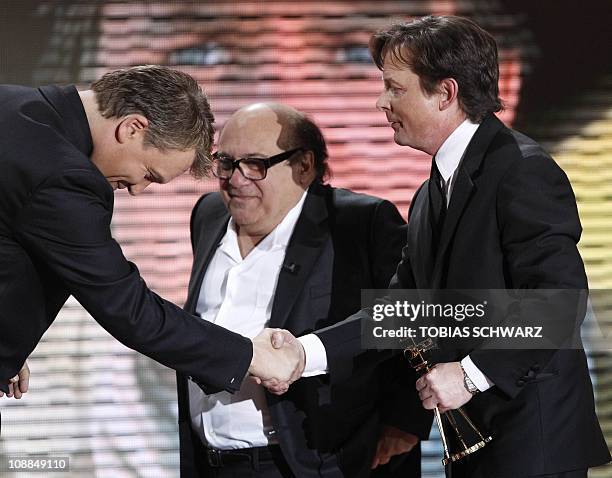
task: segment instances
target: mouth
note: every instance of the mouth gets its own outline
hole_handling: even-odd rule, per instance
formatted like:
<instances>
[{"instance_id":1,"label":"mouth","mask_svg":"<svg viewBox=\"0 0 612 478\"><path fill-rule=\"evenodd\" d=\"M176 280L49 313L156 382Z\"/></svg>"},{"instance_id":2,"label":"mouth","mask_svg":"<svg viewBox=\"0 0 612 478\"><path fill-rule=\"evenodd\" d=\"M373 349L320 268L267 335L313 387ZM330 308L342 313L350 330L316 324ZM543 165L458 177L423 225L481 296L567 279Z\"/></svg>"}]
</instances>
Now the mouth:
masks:
<instances>
[{"instance_id":1,"label":"mouth","mask_svg":"<svg viewBox=\"0 0 612 478\"><path fill-rule=\"evenodd\" d=\"M257 204L259 198L258 196L241 193L228 193L227 205L228 207L239 208L251 207Z\"/></svg>"},{"instance_id":2,"label":"mouth","mask_svg":"<svg viewBox=\"0 0 612 478\"><path fill-rule=\"evenodd\" d=\"M230 200L243 200L256 199L256 197L254 196L245 195L235 194L229 194Z\"/></svg>"},{"instance_id":3,"label":"mouth","mask_svg":"<svg viewBox=\"0 0 612 478\"><path fill-rule=\"evenodd\" d=\"M130 183L123 181L109 181L110 185L115 192L118 189L125 189L130 187L131 185Z\"/></svg>"},{"instance_id":4,"label":"mouth","mask_svg":"<svg viewBox=\"0 0 612 478\"><path fill-rule=\"evenodd\" d=\"M248 190L243 190L233 187L229 187L225 189L226 194L228 195L230 199L247 199L254 198L257 196L253 190L250 194Z\"/></svg>"}]
</instances>

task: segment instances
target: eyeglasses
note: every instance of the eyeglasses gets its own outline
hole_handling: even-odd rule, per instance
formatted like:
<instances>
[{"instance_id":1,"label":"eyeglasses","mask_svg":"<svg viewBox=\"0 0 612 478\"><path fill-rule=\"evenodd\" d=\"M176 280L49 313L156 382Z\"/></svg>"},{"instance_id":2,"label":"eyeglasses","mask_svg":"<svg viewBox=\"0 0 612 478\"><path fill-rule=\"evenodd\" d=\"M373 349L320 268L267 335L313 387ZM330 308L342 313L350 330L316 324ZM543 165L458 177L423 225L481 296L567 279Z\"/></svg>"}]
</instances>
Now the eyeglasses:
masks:
<instances>
[{"instance_id":1,"label":"eyeglasses","mask_svg":"<svg viewBox=\"0 0 612 478\"><path fill-rule=\"evenodd\" d=\"M260 158L252 157L235 159L228 155L218 152L212 153L213 163L212 172L218 179L230 179L235 169L238 169L243 176L247 179L256 181L265 179L269 168L289 158L298 151L302 151L304 148L295 148L267 158Z\"/></svg>"}]
</instances>

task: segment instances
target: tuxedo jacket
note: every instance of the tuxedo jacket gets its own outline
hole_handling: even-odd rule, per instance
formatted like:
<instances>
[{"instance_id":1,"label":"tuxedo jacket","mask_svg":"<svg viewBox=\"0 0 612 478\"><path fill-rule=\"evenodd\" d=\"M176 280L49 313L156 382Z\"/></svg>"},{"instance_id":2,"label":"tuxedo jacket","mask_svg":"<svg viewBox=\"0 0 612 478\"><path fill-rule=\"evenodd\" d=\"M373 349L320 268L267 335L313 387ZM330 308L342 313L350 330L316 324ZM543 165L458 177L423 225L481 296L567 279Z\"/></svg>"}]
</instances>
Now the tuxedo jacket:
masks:
<instances>
[{"instance_id":1,"label":"tuxedo jacket","mask_svg":"<svg viewBox=\"0 0 612 478\"><path fill-rule=\"evenodd\" d=\"M134 264L127 261L111 234L110 222L113 210L113 189L89 158L93 147L86 115L76 89L51 86L36 89L17 86L0 86L0 197L0 389L5 390L9 378L15 375L54 319L69 295L73 295L109 333L126 345L162 363L192 376L208 390L236 390L247 370L252 356L252 346L248 339L202 321L161 298L148 289Z\"/></svg>"},{"instance_id":2,"label":"tuxedo jacket","mask_svg":"<svg viewBox=\"0 0 612 478\"><path fill-rule=\"evenodd\" d=\"M309 190L288 246L279 276L268 327L288 328L297 337L334 323L360 309L362 288L386 288L399 260L405 235L405 224L395 207L388 201L327 186L313 185ZM389 424L426 439L432 422L432 415L423 409L415 392L415 374L400 356L379 364L367 364L343 382L332 385L327 375L299 379L282 397L266 393L269 410L282 452L296 477L347 477L354 478L369 476L369 468L382 424ZM227 228L229 214L218 193L203 196L193 210L191 228L194 261L186 309L194 313L206 269ZM186 376L178 374L178 382L181 473L182 478L197 476L196 467L201 446L191 427ZM419 476L420 452L416 450L390 464L399 474L386 476Z\"/></svg>"},{"instance_id":3,"label":"tuxedo jacket","mask_svg":"<svg viewBox=\"0 0 612 478\"><path fill-rule=\"evenodd\" d=\"M529 138L504 126L494 115L489 115L481 124L470 143L461 162L453 188L437 251L432 250L432 225L427 181L417 190L411 204L406 246L390 287L412 289L587 289L585 270L576 245L582 233L574 195L566 175L538 144ZM583 350L504 350L466 349L447 352L440 361L457 361L469 354L474 363L496 386L476 395L464 407L470 417L493 436L493 441L468 459L469 476L478 478L535 476L585 468L607 462L610 457L595 413L592 387ZM363 312L336 326L317 332L327 350L331 376L343 376L350 372L355 357L364 353L357 346L360 320L368 320ZM340 350L334 345L340 342L353 345ZM346 356L351 347L355 356Z\"/></svg>"}]
</instances>

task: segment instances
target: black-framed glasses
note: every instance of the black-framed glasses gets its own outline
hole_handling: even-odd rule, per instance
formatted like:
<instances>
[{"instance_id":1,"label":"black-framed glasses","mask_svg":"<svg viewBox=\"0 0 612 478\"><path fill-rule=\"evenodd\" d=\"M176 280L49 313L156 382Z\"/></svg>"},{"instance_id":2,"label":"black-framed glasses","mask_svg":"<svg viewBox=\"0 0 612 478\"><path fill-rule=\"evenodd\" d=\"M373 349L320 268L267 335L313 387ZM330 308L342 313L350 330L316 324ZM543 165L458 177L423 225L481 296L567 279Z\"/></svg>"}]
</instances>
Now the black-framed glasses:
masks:
<instances>
[{"instance_id":1,"label":"black-framed glasses","mask_svg":"<svg viewBox=\"0 0 612 478\"><path fill-rule=\"evenodd\" d=\"M251 157L235 159L228 155L218 151L212 154L213 162L212 172L216 178L224 179L230 179L235 169L238 169L243 176L247 179L256 181L265 179L269 168L288 159L297 152L304 149L300 147L277 154L267 158L263 158Z\"/></svg>"}]
</instances>

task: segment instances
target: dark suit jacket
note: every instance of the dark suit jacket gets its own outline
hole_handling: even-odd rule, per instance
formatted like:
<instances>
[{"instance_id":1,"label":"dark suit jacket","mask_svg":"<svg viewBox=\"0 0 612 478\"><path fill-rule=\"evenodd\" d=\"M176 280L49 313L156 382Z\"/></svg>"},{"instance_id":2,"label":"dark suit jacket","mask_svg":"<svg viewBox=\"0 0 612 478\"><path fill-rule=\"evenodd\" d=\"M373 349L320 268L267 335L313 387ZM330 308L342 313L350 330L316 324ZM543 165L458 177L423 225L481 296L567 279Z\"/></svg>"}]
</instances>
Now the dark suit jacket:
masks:
<instances>
[{"instance_id":1,"label":"dark suit jacket","mask_svg":"<svg viewBox=\"0 0 612 478\"><path fill-rule=\"evenodd\" d=\"M4 390L9 378L15 375L54 319L68 296L72 294L109 333L126 345L166 365L193 376L197 381L208 385L207 390L236 390L248 368L253 353L248 339L202 321L156 295L147 288L135 265L125 259L118 244L112 238L110 224L113 208L113 189L89 158L93 146L85 112L75 87L44 87L37 89L14 86L0 86L0 196L0 387Z\"/></svg>"},{"instance_id":2,"label":"dark suit jacket","mask_svg":"<svg viewBox=\"0 0 612 478\"><path fill-rule=\"evenodd\" d=\"M482 123L468 147L458 173L441 235L440 246L435 257L431 248L432 233L427 182L416 192L411 205L406 245L391 288L454 289L587 289L587 282L583 264L576 247L581 231L574 195L566 175L536 142L507 128L491 114ZM595 415L593 394L584 352L580 350L477 350L457 350L442 361L459 360L468 355L495 386L471 399L465 407L469 415L494 436L494 440L469 461L470 477L516 477L549 474L594 466L608 461L610 456ZM359 313L340 325L317 332L327 350L331 350L330 364L331 376L342 376L350 372L352 361L335 344L350 341L355 355L363 354L355 345L359 332L359 322L367 315Z\"/></svg>"},{"instance_id":3,"label":"dark suit jacket","mask_svg":"<svg viewBox=\"0 0 612 478\"><path fill-rule=\"evenodd\" d=\"M298 337L333 323L360 309L361 288L385 288L395 269L404 239L405 225L396 208L387 201L327 186L313 185L309 191L288 247L276 290L269 326L288 329ZM379 366L367 365L345 382L331 386L326 375L299 379L284 396L266 395L282 452L297 477L369 477L369 465L374 452L381 423L388 423L424 438L428 436L432 418L421 406L414 388L415 375L405 361L398 357ZM194 261L186 309L194 312L206 268L226 230L229 215L219 195L215 193L203 197L193 210L191 231ZM195 467L200 446L191 428L186 377L178 375L180 437L181 441L181 474L183 478L198 476ZM395 466L406 476L420 476L418 451L410 457L399 457Z\"/></svg>"}]
</instances>

